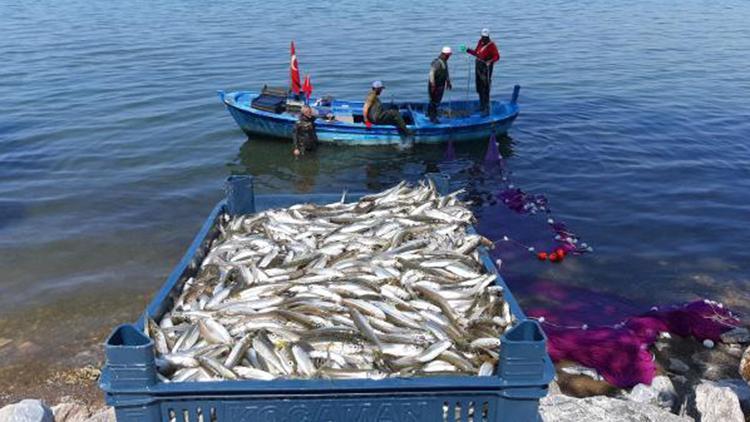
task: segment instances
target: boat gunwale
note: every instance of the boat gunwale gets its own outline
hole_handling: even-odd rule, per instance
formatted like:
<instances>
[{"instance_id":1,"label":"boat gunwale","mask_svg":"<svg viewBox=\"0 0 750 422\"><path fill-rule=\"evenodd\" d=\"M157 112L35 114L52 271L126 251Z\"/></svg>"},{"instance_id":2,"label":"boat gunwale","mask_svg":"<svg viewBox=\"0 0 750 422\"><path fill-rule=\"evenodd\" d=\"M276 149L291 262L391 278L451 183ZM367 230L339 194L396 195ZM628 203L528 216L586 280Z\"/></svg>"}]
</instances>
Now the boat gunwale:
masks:
<instances>
[{"instance_id":1,"label":"boat gunwale","mask_svg":"<svg viewBox=\"0 0 750 422\"><path fill-rule=\"evenodd\" d=\"M487 117L451 120L451 123L430 124L429 126L420 126L412 124L406 126L414 130L420 135L428 135L449 132L460 132L500 124L517 117L520 111L517 103L494 100L491 102L502 106L509 111L501 114L491 114ZM222 103L240 112L275 121L283 124L294 123L298 120L294 115L273 113L237 103L236 98L240 95L248 95L250 101L261 94L255 91L232 91L222 95ZM364 124L339 121L335 123L318 120L315 124L316 128L331 132L354 133L371 134L376 135L386 131L389 135L399 134L395 126L374 124L369 130ZM354 101L336 100L343 103L354 104L360 103ZM469 103L478 103L478 101L465 101Z\"/></svg>"}]
</instances>

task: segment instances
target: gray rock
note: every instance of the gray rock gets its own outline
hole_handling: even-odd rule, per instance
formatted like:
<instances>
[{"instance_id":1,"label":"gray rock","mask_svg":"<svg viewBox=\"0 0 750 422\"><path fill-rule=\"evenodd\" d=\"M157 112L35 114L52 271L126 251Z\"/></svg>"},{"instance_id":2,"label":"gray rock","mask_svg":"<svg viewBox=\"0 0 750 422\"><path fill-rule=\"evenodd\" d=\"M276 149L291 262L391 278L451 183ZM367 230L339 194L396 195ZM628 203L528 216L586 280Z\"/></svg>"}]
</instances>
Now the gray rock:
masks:
<instances>
[{"instance_id":1,"label":"gray rock","mask_svg":"<svg viewBox=\"0 0 750 422\"><path fill-rule=\"evenodd\" d=\"M675 358L669 358L668 369L673 372L680 374L685 374L690 371L690 367L686 363L679 359Z\"/></svg>"},{"instance_id":2,"label":"gray rock","mask_svg":"<svg viewBox=\"0 0 750 422\"><path fill-rule=\"evenodd\" d=\"M654 345L659 352L661 352L669 348L669 344L665 342L659 341L657 341Z\"/></svg>"},{"instance_id":3,"label":"gray rock","mask_svg":"<svg viewBox=\"0 0 750 422\"><path fill-rule=\"evenodd\" d=\"M675 415L661 408L656 406L603 396L588 397L579 399L563 395L547 396L540 400L540 413L544 422L571 422L590 421L613 422L685 422L692 421L692 419Z\"/></svg>"},{"instance_id":4,"label":"gray rock","mask_svg":"<svg viewBox=\"0 0 750 422\"><path fill-rule=\"evenodd\" d=\"M627 399L638 403L645 403L655 405L663 408L670 409L673 407L677 398L677 394L671 380L665 376L657 376L652 380L651 385L637 384L626 396Z\"/></svg>"},{"instance_id":5,"label":"gray rock","mask_svg":"<svg viewBox=\"0 0 750 422\"><path fill-rule=\"evenodd\" d=\"M108 408L103 409L97 413L96 413L90 418L82 422L117 422L115 414L114 408L110 407L106 407Z\"/></svg>"},{"instance_id":6,"label":"gray rock","mask_svg":"<svg viewBox=\"0 0 750 422\"><path fill-rule=\"evenodd\" d=\"M695 387L695 401L696 407L700 415L701 422L744 422L744 418L737 395L728 387L723 387L713 382L705 380Z\"/></svg>"},{"instance_id":7,"label":"gray rock","mask_svg":"<svg viewBox=\"0 0 750 422\"><path fill-rule=\"evenodd\" d=\"M741 359L739 366L739 372L743 380L750 383L750 346L744 352Z\"/></svg>"},{"instance_id":8,"label":"gray rock","mask_svg":"<svg viewBox=\"0 0 750 422\"><path fill-rule=\"evenodd\" d=\"M682 385L688 383L689 381L687 377L682 375L675 375L671 377L671 380L673 381L673 385L675 383Z\"/></svg>"},{"instance_id":9,"label":"gray rock","mask_svg":"<svg viewBox=\"0 0 750 422\"><path fill-rule=\"evenodd\" d=\"M740 379L728 379L715 382L721 387L728 387L736 394L741 406L743 413L750 416L750 386L744 380Z\"/></svg>"},{"instance_id":10,"label":"gray rock","mask_svg":"<svg viewBox=\"0 0 750 422\"><path fill-rule=\"evenodd\" d=\"M84 405L72 402L65 402L52 407L55 422L80 422L88 419L91 415L90 410Z\"/></svg>"},{"instance_id":11,"label":"gray rock","mask_svg":"<svg viewBox=\"0 0 750 422\"><path fill-rule=\"evenodd\" d=\"M562 394L561 391L560 387L556 380L554 380L549 384L548 389L548 396L550 396Z\"/></svg>"},{"instance_id":12,"label":"gray rock","mask_svg":"<svg viewBox=\"0 0 750 422\"><path fill-rule=\"evenodd\" d=\"M735 328L720 335L720 337L722 342L729 344L750 343L750 330L744 327L735 327Z\"/></svg>"},{"instance_id":13,"label":"gray rock","mask_svg":"<svg viewBox=\"0 0 750 422\"><path fill-rule=\"evenodd\" d=\"M743 347L739 344L723 344L723 350L725 350L727 354L740 359L743 354Z\"/></svg>"},{"instance_id":14,"label":"gray rock","mask_svg":"<svg viewBox=\"0 0 750 422\"><path fill-rule=\"evenodd\" d=\"M599 381L604 380L598 373L595 369L587 367L580 365L571 365L569 366L561 367L560 371L570 375L583 375L588 377L594 380Z\"/></svg>"},{"instance_id":15,"label":"gray rock","mask_svg":"<svg viewBox=\"0 0 750 422\"><path fill-rule=\"evenodd\" d=\"M54 422L53 412L39 400L26 399L14 404L8 405L0 409L0 422Z\"/></svg>"},{"instance_id":16,"label":"gray rock","mask_svg":"<svg viewBox=\"0 0 750 422\"><path fill-rule=\"evenodd\" d=\"M716 381L723 379L731 379L737 377L737 370L740 360L737 356L730 353L728 346L721 344L713 349L703 349L691 355L691 368L699 371L701 378Z\"/></svg>"},{"instance_id":17,"label":"gray rock","mask_svg":"<svg viewBox=\"0 0 750 422\"><path fill-rule=\"evenodd\" d=\"M701 374L701 377L712 381L717 381L725 377L725 369L721 366L709 363L704 366L704 368Z\"/></svg>"}]
</instances>

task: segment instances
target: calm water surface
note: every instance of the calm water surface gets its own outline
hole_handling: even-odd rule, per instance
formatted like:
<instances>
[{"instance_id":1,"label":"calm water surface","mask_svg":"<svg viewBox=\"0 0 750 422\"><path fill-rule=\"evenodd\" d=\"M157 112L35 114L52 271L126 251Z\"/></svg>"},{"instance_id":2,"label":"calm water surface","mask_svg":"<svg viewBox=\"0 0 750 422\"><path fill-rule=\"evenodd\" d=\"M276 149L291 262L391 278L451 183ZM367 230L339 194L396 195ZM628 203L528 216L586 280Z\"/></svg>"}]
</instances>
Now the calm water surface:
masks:
<instances>
[{"instance_id":1,"label":"calm water surface","mask_svg":"<svg viewBox=\"0 0 750 422\"><path fill-rule=\"evenodd\" d=\"M482 142L458 147L456 160L444 161L444 147L422 147L406 153L387 148L324 147L304 160L292 160L289 144L243 136L216 97L215 89L258 89L263 83L286 84L289 40L296 39L302 73L310 73L317 93L360 100L373 79L385 80L387 99L423 99L429 63L443 45L474 44L480 27L490 26L504 58L496 70L493 96L507 99L514 84L521 84L522 113L504 143L504 174L525 191L547 194L555 215L597 250L556 266L540 263L522 249L503 244L498 250L508 282L526 306L559 306L545 295L542 281L570 287L590 324L623 317L625 312L604 312L605 306L634 310L701 297L712 297L744 311L750 310L750 277L748 273L750 223L750 4L745 1L638 1L617 5L605 1L455 2L436 7L428 2L222 2L213 4L171 1L155 2L0 2L0 252L0 339L12 340L0 350L0 366L18 368L29 358L72 359L82 346L100 341L113 324L134 319L186 247L214 203L222 197L222 180L231 173L253 173L260 192L331 192L380 189L403 179L416 180L426 171L444 171L483 200L502 185L500 173L477 170L487 144ZM544 217L522 217L484 201L477 209L483 231L492 237L505 234L541 248L553 245ZM445 100L476 96L466 90L468 59L457 53L450 61L455 89Z\"/></svg>"}]
</instances>

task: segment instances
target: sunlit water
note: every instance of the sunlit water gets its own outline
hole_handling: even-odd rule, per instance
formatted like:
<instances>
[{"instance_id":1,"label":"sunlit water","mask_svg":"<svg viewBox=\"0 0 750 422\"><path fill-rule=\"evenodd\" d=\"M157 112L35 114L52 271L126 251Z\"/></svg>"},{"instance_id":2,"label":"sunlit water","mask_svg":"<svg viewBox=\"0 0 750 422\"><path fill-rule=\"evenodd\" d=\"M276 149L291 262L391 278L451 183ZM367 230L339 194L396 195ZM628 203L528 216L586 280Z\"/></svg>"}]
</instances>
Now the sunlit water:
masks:
<instances>
[{"instance_id":1,"label":"sunlit water","mask_svg":"<svg viewBox=\"0 0 750 422\"><path fill-rule=\"evenodd\" d=\"M750 212L750 3L740 1L608 2L455 2L436 7L429 2L264 2L0 2L0 337L13 340L0 350L0 364L8 365L39 356L70 357L84 344L95 344L116 323L134 319L177 261L214 203L222 197L222 181L231 173L252 173L260 192L331 192L382 189L402 179L416 180L428 170L451 173L455 187L467 187L477 199L482 231L495 239L504 234L541 249L554 245L544 217L518 216L486 200L503 185L499 171L480 170L486 143L458 146L456 160L445 161L443 145L400 152L390 148L325 147L303 160L293 160L288 143L245 137L216 98L215 89L257 89L265 83L286 84L289 40L296 39L302 73L310 73L317 93L362 100L373 78L386 82L385 99L424 99L428 65L443 45L474 44L480 27L490 26L503 54L492 87L495 98L509 98L513 84L521 84L521 115L503 143L505 177L526 191L548 195L554 218L563 220L596 251L555 265L539 262L521 247L502 242L498 251L508 283L526 306L557 306L538 286L541 279L580 289L581 308L590 307L589 324L623 317L618 311L597 315L613 303L631 310L706 296L748 310ZM455 90L444 99L475 98L473 87L467 91L468 58L457 53L450 61Z\"/></svg>"}]
</instances>

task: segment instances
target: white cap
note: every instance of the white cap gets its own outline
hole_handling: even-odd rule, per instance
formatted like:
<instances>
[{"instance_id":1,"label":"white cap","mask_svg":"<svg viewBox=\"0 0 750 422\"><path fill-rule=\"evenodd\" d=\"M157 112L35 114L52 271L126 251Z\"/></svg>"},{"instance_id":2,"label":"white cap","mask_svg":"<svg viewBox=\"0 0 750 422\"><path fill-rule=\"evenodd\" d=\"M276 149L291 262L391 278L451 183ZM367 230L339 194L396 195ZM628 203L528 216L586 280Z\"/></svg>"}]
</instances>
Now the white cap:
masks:
<instances>
[{"instance_id":1,"label":"white cap","mask_svg":"<svg viewBox=\"0 0 750 422\"><path fill-rule=\"evenodd\" d=\"M382 81L378 80L377 80L372 83L372 88L376 89L379 88L384 88Z\"/></svg>"},{"instance_id":2,"label":"white cap","mask_svg":"<svg viewBox=\"0 0 750 422\"><path fill-rule=\"evenodd\" d=\"M490 32L488 28L483 28L481 31L481 36L485 37L489 37L490 36Z\"/></svg>"},{"instance_id":3,"label":"white cap","mask_svg":"<svg viewBox=\"0 0 750 422\"><path fill-rule=\"evenodd\" d=\"M444 46L441 51L441 53L446 54L452 54L452 49L448 46Z\"/></svg>"}]
</instances>

